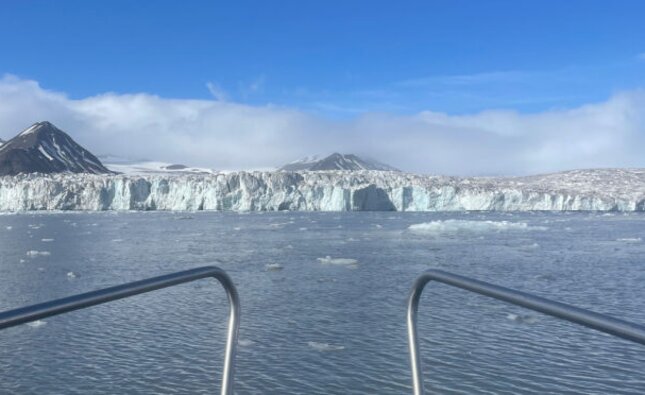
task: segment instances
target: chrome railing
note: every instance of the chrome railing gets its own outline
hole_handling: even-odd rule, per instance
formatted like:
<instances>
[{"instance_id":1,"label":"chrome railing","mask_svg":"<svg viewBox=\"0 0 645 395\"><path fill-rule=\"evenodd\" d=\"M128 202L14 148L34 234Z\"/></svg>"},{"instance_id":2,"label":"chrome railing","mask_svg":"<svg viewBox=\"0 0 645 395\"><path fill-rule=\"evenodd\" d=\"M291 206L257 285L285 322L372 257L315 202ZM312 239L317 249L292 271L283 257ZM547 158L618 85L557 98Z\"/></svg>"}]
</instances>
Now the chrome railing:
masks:
<instances>
[{"instance_id":1,"label":"chrome railing","mask_svg":"<svg viewBox=\"0 0 645 395\"><path fill-rule=\"evenodd\" d=\"M207 266L120 285L21 308L0 313L0 330L60 314L93 306L120 299L209 277L217 279L226 291L230 307L228 322L227 337L222 377L221 395L233 395L235 362L240 313L240 305L238 293L232 281L225 271L215 266Z\"/></svg>"},{"instance_id":2,"label":"chrome railing","mask_svg":"<svg viewBox=\"0 0 645 395\"><path fill-rule=\"evenodd\" d=\"M578 324L637 343L645 345L645 327L590 311L536 296L465 277L438 270L428 270L419 276L413 284L408 301L407 320L409 347L412 376L413 394L418 395L424 395L421 360L419 350L417 330L417 318L419 299L426 284L432 280L465 290L487 296Z\"/></svg>"}]
</instances>

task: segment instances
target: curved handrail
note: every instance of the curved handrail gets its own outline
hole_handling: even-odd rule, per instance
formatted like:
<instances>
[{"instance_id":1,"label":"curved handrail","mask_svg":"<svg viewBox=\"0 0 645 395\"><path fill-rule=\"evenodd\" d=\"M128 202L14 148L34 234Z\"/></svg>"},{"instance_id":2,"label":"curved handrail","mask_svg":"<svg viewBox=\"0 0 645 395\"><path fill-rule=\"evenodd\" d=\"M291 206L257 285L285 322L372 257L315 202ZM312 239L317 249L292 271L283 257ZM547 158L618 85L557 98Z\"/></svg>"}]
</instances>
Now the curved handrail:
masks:
<instances>
[{"instance_id":1,"label":"curved handrail","mask_svg":"<svg viewBox=\"0 0 645 395\"><path fill-rule=\"evenodd\" d=\"M414 282L408 300L407 323L413 390L414 395L424 395L424 388L422 377L422 369L418 343L417 326L417 318L419 299L426 284L431 281L435 281L500 300L578 324L634 342L645 345L645 326L635 324L608 316L547 299L462 276L438 270L433 269L422 273Z\"/></svg>"},{"instance_id":2,"label":"curved handrail","mask_svg":"<svg viewBox=\"0 0 645 395\"><path fill-rule=\"evenodd\" d=\"M0 313L0 330L11 327L64 313L89 307L120 299L209 277L213 277L219 281L226 291L230 307L225 354L222 379L221 395L233 395L236 348L239 329L240 307L239 297L235 286L225 271L215 266L206 266L134 282L37 304Z\"/></svg>"}]
</instances>

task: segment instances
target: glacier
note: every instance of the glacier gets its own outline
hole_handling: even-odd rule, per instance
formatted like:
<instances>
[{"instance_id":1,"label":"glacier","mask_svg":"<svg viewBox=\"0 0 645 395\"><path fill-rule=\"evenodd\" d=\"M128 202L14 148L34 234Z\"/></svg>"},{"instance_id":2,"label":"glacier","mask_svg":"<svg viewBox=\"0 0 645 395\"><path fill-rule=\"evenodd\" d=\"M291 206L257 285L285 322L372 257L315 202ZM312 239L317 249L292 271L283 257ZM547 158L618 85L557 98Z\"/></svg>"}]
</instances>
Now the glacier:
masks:
<instances>
[{"instance_id":1,"label":"glacier","mask_svg":"<svg viewBox=\"0 0 645 395\"><path fill-rule=\"evenodd\" d=\"M28 174L0 177L0 212L14 212L36 210L70 210L91 211L114 210L163 210L182 211L205 210L230 211L439 211L493 210L498 211L552 210L645 211L645 169L593 169L572 171L525 177L463 177L435 176L383 171L352 171L282 172L278 171L201 174L102 175L90 174Z\"/></svg>"}]
</instances>

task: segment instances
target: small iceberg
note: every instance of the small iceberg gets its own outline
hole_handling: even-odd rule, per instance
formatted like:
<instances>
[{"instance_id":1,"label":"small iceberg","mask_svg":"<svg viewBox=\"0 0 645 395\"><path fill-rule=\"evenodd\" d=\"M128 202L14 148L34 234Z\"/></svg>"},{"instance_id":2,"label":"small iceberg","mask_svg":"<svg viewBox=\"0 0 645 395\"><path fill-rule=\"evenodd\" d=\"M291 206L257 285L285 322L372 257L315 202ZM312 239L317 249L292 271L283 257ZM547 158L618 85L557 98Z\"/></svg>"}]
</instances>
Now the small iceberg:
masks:
<instances>
[{"instance_id":1,"label":"small iceberg","mask_svg":"<svg viewBox=\"0 0 645 395\"><path fill-rule=\"evenodd\" d=\"M454 234L463 232L478 233L494 232L517 231L542 230L549 229L543 226L531 226L524 222L494 221L487 220L483 221L473 220L460 220L451 219L447 220L440 220L410 225L407 229L413 233L437 236L448 234Z\"/></svg>"},{"instance_id":2,"label":"small iceberg","mask_svg":"<svg viewBox=\"0 0 645 395\"><path fill-rule=\"evenodd\" d=\"M30 327L35 328L41 327L47 324L47 322L42 320L35 320L37 321L30 322L26 324L26 325Z\"/></svg>"},{"instance_id":3,"label":"small iceberg","mask_svg":"<svg viewBox=\"0 0 645 395\"><path fill-rule=\"evenodd\" d=\"M256 343L255 342L251 340L247 339L242 339L238 340L238 345L242 347L247 347L251 346Z\"/></svg>"},{"instance_id":4,"label":"small iceberg","mask_svg":"<svg viewBox=\"0 0 645 395\"><path fill-rule=\"evenodd\" d=\"M515 322L520 323L532 324L536 322L537 322L538 318L532 315L523 315L510 313L505 317L508 319Z\"/></svg>"},{"instance_id":5,"label":"small iceberg","mask_svg":"<svg viewBox=\"0 0 645 395\"><path fill-rule=\"evenodd\" d=\"M331 256L327 256L323 258L317 258L317 259L320 263L327 264L338 265L351 266L355 266L359 263L356 259L346 258L331 258Z\"/></svg>"},{"instance_id":6,"label":"small iceberg","mask_svg":"<svg viewBox=\"0 0 645 395\"><path fill-rule=\"evenodd\" d=\"M78 277L79 276L75 273L71 271L67 273L67 277L70 279L74 279Z\"/></svg>"},{"instance_id":7,"label":"small iceberg","mask_svg":"<svg viewBox=\"0 0 645 395\"><path fill-rule=\"evenodd\" d=\"M324 352L337 351L343 350L346 348L343 346L330 344L328 343L310 341L306 344L313 349L320 352Z\"/></svg>"},{"instance_id":8,"label":"small iceberg","mask_svg":"<svg viewBox=\"0 0 645 395\"><path fill-rule=\"evenodd\" d=\"M266 271L279 271L283 269L283 266L277 263L266 264L265 267Z\"/></svg>"},{"instance_id":9,"label":"small iceberg","mask_svg":"<svg viewBox=\"0 0 645 395\"><path fill-rule=\"evenodd\" d=\"M40 240L43 242L52 242L55 240L52 238L44 238Z\"/></svg>"},{"instance_id":10,"label":"small iceberg","mask_svg":"<svg viewBox=\"0 0 645 395\"><path fill-rule=\"evenodd\" d=\"M31 251L27 251L26 255L33 258L35 257L42 256L47 256L51 255L50 252L46 251L29 250Z\"/></svg>"},{"instance_id":11,"label":"small iceberg","mask_svg":"<svg viewBox=\"0 0 645 395\"><path fill-rule=\"evenodd\" d=\"M636 238L620 238L615 241L621 242L628 243L638 243L642 242L642 238L638 237Z\"/></svg>"}]
</instances>

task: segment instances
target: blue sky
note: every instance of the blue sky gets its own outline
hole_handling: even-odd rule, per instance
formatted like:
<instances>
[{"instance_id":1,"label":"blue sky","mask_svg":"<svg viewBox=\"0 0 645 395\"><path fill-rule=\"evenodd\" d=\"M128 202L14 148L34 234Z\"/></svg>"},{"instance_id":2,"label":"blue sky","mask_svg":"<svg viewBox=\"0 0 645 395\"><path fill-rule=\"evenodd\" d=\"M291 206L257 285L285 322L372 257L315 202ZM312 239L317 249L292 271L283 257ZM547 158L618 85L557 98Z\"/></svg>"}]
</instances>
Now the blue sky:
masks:
<instances>
[{"instance_id":1,"label":"blue sky","mask_svg":"<svg viewBox=\"0 0 645 395\"><path fill-rule=\"evenodd\" d=\"M368 155L409 171L449 174L525 174L585 167L645 167L645 30L643 1L459 0L407 2L361 1L183 1L8 1L3 2L0 17L0 138L8 138L37 120L51 120L93 151L223 168L269 168L307 155L337 151Z\"/></svg>"},{"instance_id":2,"label":"blue sky","mask_svg":"<svg viewBox=\"0 0 645 395\"><path fill-rule=\"evenodd\" d=\"M215 1L120 1L98 2L76 1L11 1L3 3L0 24L1 50L0 71L39 81L46 88L61 91L77 98L108 92L128 93L145 92L171 98L210 98L207 83L229 100L254 104L274 103L337 115L374 111L409 113L429 109L460 114L492 108L510 108L531 112L601 100L620 90L642 87L645 83L645 61L638 59L645 49L644 1L479 1L447 0L411 2L347 1L254 1L219 2Z\"/></svg>"}]
</instances>

